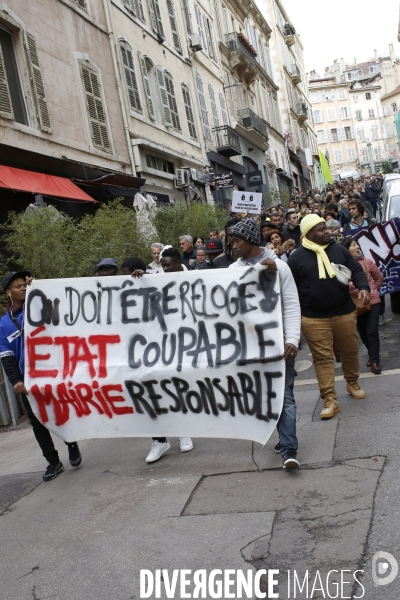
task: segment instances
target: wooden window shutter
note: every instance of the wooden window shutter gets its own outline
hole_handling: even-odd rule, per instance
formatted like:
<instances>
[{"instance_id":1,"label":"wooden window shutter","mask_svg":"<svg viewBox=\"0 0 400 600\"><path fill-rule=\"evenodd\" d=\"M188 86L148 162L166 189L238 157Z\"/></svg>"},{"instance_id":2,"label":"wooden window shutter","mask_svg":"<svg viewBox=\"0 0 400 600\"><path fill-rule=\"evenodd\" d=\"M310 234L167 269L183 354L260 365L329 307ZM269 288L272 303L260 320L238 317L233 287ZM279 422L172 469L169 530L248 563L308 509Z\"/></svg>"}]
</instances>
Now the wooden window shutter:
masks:
<instances>
[{"instance_id":1,"label":"wooden window shutter","mask_svg":"<svg viewBox=\"0 0 400 600\"><path fill-rule=\"evenodd\" d=\"M198 73L195 73L196 84L199 103L201 112L203 127L204 135L206 140L211 142L212 140L211 136L211 132L209 124L208 115L203 87L202 79Z\"/></svg>"},{"instance_id":2,"label":"wooden window shutter","mask_svg":"<svg viewBox=\"0 0 400 600\"><path fill-rule=\"evenodd\" d=\"M219 127L219 120L216 103L215 100L215 96L213 88L211 84L208 84L208 88L211 107L213 118L214 126L215 128Z\"/></svg>"},{"instance_id":3,"label":"wooden window shutter","mask_svg":"<svg viewBox=\"0 0 400 600\"><path fill-rule=\"evenodd\" d=\"M143 23L146 23L145 14L144 12L142 0L136 0L137 9L138 17Z\"/></svg>"},{"instance_id":4,"label":"wooden window shutter","mask_svg":"<svg viewBox=\"0 0 400 600\"><path fill-rule=\"evenodd\" d=\"M136 16L136 8L135 1L133 0L124 0L124 4L125 8Z\"/></svg>"},{"instance_id":5,"label":"wooden window shutter","mask_svg":"<svg viewBox=\"0 0 400 600\"><path fill-rule=\"evenodd\" d=\"M224 125L228 125L228 117L226 107L226 102L225 98L223 94L219 94L220 106L221 110L222 118Z\"/></svg>"},{"instance_id":6,"label":"wooden window shutter","mask_svg":"<svg viewBox=\"0 0 400 600\"><path fill-rule=\"evenodd\" d=\"M0 45L0 116L3 118L13 119L14 117L9 88L5 69L3 53Z\"/></svg>"},{"instance_id":7,"label":"wooden window shutter","mask_svg":"<svg viewBox=\"0 0 400 600\"><path fill-rule=\"evenodd\" d=\"M172 125L172 121L171 116L169 105L167 92L164 77L163 71L161 66L156 66L155 71L158 84L160 99L162 107L163 117L164 124L170 126Z\"/></svg>"},{"instance_id":8,"label":"wooden window shutter","mask_svg":"<svg viewBox=\"0 0 400 600\"><path fill-rule=\"evenodd\" d=\"M156 120L156 116L152 94L151 92L150 81L147 68L146 61L145 57L138 51L139 60L145 92L147 103L149 115L150 119Z\"/></svg>"},{"instance_id":9,"label":"wooden window shutter","mask_svg":"<svg viewBox=\"0 0 400 600\"><path fill-rule=\"evenodd\" d=\"M164 79L167 93L168 101L174 130L181 131L180 121L178 111L175 95L173 81L171 74L165 70L164 75Z\"/></svg>"},{"instance_id":10,"label":"wooden window shutter","mask_svg":"<svg viewBox=\"0 0 400 600\"><path fill-rule=\"evenodd\" d=\"M105 113L100 84L97 72L81 63L81 72L84 88L90 125L94 146L100 149L108 152L112 152Z\"/></svg>"},{"instance_id":11,"label":"wooden window shutter","mask_svg":"<svg viewBox=\"0 0 400 600\"><path fill-rule=\"evenodd\" d=\"M37 115L41 131L42 130L51 133L51 123L44 88L42 76L36 45L35 39L29 32L26 36L26 46L30 71L30 74L36 100L37 106Z\"/></svg>"},{"instance_id":12,"label":"wooden window shutter","mask_svg":"<svg viewBox=\"0 0 400 600\"><path fill-rule=\"evenodd\" d=\"M194 117L194 114L192 108L190 94L188 86L182 83L181 87L184 101L185 109L188 125L190 137L197 140L197 135Z\"/></svg>"},{"instance_id":13,"label":"wooden window shutter","mask_svg":"<svg viewBox=\"0 0 400 600\"><path fill-rule=\"evenodd\" d=\"M173 39L175 49L182 54L182 50L179 33L177 21L174 8L173 0L166 0L169 16Z\"/></svg>"},{"instance_id":14,"label":"wooden window shutter","mask_svg":"<svg viewBox=\"0 0 400 600\"><path fill-rule=\"evenodd\" d=\"M204 30L203 26L202 17L199 7L195 4L194 6L195 10L197 23L198 27L198 34L200 35L204 52L207 52L207 44Z\"/></svg>"},{"instance_id":15,"label":"wooden window shutter","mask_svg":"<svg viewBox=\"0 0 400 600\"><path fill-rule=\"evenodd\" d=\"M160 9L159 4L159 0L149 0L149 6L151 17L153 30L165 39L165 36L162 21Z\"/></svg>"},{"instance_id":16,"label":"wooden window shutter","mask_svg":"<svg viewBox=\"0 0 400 600\"><path fill-rule=\"evenodd\" d=\"M131 47L125 42L120 42L121 53L128 95L131 108L139 113L143 112L139 94L138 85L134 65Z\"/></svg>"},{"instance_id":17,"label":"wooden window shutter","mask_svg":"<svg viewBox=\"0 0 400 600\"><path fill-rule=\"evenodd\" d=\"M87 11L86 0L73 0L75 4L77 4L78 7L85 11Z\"/></svg>"}]
</instances>

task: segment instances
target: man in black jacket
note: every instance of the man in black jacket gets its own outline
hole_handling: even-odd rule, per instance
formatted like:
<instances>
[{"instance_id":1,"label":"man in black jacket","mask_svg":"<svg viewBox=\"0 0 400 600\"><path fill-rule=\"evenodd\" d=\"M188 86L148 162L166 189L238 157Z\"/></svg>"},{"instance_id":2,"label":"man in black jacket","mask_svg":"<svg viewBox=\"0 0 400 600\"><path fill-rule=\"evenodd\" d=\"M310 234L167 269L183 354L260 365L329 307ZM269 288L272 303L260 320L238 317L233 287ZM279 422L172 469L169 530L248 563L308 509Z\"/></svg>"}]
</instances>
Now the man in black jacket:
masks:
<instances>
[{"instance_id":1,"label":"man in black jacket","mask_svg":"<svg viewBox=\"0 0 400 600\"><path fill-rule=\"evenodd\" d=\"M301 244L301 232L299 224L299 220L298 216L296 212L288 212L286 215L286 227L282 230L282 234L286 241L287 240L291 239L295 241L295 248L299 248Z\"/></svg>"},{"instance_id":2,"label":"man in black jacket","mask_svg":"<svg viewBox=\"0 0 400 600\"><path fill-rule=\"evenodd\" d=\"M349 292L349 287L340 281L331 265L342 265L351 271L351 280L360 291L359 296L365 305L369 303L369 287L367 278L361 266L344 247L331 240L324 220L316 214L309 214L301 221L301 229L303 236L303 245L289 257L288 265L291 269L298 289L302 318L302 332L306 338L312 354L321 396L324 400L324 408L320 415L321 419L331 418L340 411L334 380L333 344L341 350L342 366L348 393L357 399L365 398L365 393L358 384L359 370L358 337L356 331L356 309Z\"/></svg>"}]
</instances>

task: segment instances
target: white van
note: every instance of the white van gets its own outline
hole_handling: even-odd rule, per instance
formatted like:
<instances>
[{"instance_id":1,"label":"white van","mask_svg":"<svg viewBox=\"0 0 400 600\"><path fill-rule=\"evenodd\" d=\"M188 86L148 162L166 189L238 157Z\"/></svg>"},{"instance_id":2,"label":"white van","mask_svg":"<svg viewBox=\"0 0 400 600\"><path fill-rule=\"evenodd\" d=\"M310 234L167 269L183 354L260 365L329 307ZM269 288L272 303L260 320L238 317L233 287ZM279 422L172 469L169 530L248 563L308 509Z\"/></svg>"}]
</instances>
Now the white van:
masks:
<instances>
[{"instance_id":1,"label":"white van","mask_svg":"<svg viewBox=\"0 0 400 600\"><path fill-rule=\"evenodd\" d=\"M385 198L382 202L381 209L381 223L395 218L400 217L400 178L391 181L386 191Z\"/></svg>"},{"instance_id":2,"label":"white van","mask_svg":"<svg viewBox=\"0 0 400 600\"><path fill-rule=\"evenodd\" d=\"M380 219L382 223L386 219L384 216L388 198L390 191L391 186L396 182L400 181L400 173L392 173L385 175L384 180L382 185L381 196L381 203L379 208L380 214Z\"/></svg>"}]
</instances>

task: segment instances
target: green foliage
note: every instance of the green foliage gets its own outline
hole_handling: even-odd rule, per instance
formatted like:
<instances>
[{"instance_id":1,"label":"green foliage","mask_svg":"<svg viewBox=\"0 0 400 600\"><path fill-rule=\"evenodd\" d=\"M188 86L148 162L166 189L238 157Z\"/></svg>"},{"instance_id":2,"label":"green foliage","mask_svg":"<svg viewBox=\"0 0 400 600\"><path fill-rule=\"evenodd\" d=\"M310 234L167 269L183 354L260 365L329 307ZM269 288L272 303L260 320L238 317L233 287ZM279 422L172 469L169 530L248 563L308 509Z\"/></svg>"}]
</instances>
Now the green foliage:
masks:
<instances>
[{"instance_id":1,"label":"green foliage","mask_svg":"<svg viewBox=\"0 0 400 600\"><path fill-rule=\"evenodd\" d=\"M392 167L391 163L387 161L382 163L380 170L383 174L389 174L394 172Z\"/></svg>"},{"instance_id":2,"label":"green foliage","mask_svg":"<svg viewBox=\"0 0 400 600\"><path fill-rule=\"evenodd\" d=\"M189 234L193 237L197 235L203 237L207 241L210 228L218 228L220 232L229 218L229 213L217 205L201 204L191 203L188 208L185 203L178 203L173 206L166 206L158 209L155 216L155 224L159 234L159 241L164 244L170 244L179 249L179 237L185 234Z\"/></svg>"},{"instance_id":3,"label":"green foliage","mask_svg":"<svg viewBox=\"0 0 400 600\"><path fill-rule=\"evenodd\" d=\"M290 193L288 188L283 188L279 189L275 187L271 187L269 192L266 197L268 201L268 206L276 206L281 203L284 207L288 207L290 198Z\"/></svg>"},{"instance_id":4,"label":"green foliage","mask_svg":"<svg viewBox=\"0 0 400 600\"><path fill-rule=\"evenodd\" d=\"M210 227L222 229L229 215L218 207L207 205L191 204L188 209L185 204L178 204L173 207L168 206L156 210L155 217L158 234L150 224L136 215L135 211L124 207L120 198L101 206L94 215L86 215L79 221L75 221L66 215L57 211L52 207L38 207L24 213L10 213L8 221L3 227L3 241L8 260L0 261L0 275L4 275L10 270L25 269L31 271L37 279L52 278L93 276L95 266L100 259L108 257L115 258L120 266L124 259L133 256L140 257L147 263L151 261L151 242L159 241L171 244L179 248L179 236L186 233L193 235L203 235L207 240Z\"/></svg>"}]
</instances>

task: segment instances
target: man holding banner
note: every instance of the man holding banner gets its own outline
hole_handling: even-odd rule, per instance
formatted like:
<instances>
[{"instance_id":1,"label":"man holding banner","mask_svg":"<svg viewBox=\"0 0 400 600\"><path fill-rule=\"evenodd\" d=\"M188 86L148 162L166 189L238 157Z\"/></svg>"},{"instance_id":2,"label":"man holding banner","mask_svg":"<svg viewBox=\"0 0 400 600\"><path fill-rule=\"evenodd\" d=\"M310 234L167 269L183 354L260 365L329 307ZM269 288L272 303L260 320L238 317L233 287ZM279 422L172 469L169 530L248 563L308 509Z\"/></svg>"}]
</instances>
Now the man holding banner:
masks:
<instances>
[{"instance_id":1,"label":"man holding banner","mask_svg":"<svg viewBox=\"0 0 400 600\"><path fill-rule=\"evenodd\" d=\"M281 414L277 424L280 441L276 448L281 454L283 461L283 469L297 469L301 466L297 458L298 444L296 432L296 406L293 392L295 376L295 359L297 355L300 336L300 305L296 286L290 270L284 262L276 258L273 251L259 247L260 229L256 221L248 218L235 225L231 233L233 255L238 259L230 268L250 267L258 263L267 265L275 258L280 280L283 323L285 340L284 351L284 359L286 363L284 400Z\"/></svg>"}]
</instances>

